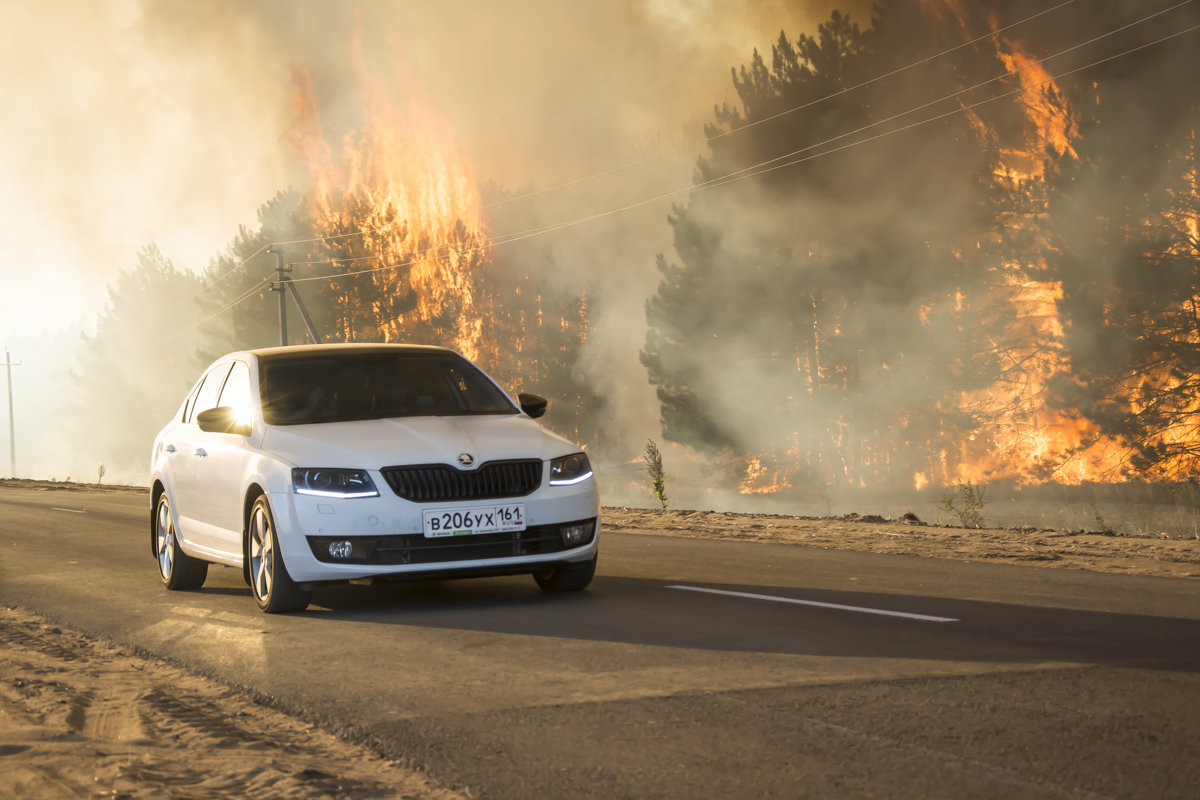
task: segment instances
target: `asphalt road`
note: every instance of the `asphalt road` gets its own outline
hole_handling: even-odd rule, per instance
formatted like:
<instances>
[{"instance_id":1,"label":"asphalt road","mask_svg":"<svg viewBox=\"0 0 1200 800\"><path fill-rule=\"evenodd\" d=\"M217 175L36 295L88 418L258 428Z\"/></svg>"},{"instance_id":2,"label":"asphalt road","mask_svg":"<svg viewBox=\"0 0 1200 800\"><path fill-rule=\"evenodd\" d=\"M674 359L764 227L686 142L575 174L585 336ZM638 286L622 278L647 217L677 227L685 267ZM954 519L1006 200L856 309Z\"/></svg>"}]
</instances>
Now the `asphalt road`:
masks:
<instances>
[{"instance_id":1,"label":"asphalt road","mask_svg":"<svg viewBox=\"0 0 1200 800\"><path fill-rule=\"evenodd\" d=\"M528 577L318 590L307 613L273 617L259 613L238 571L214 566L202 591L171 594L161 588L148 545L148 498L80 492L47 492L0 488L0 600L40 612L66 625L131 644L275 699L283 707L338 730L351 732L452 786L489 798L904 797L1197 797L1200 787L1200 582L971 563L771 545L604 533L597 579L584 594L543 595Z\"/></svg>"}]
</instances>

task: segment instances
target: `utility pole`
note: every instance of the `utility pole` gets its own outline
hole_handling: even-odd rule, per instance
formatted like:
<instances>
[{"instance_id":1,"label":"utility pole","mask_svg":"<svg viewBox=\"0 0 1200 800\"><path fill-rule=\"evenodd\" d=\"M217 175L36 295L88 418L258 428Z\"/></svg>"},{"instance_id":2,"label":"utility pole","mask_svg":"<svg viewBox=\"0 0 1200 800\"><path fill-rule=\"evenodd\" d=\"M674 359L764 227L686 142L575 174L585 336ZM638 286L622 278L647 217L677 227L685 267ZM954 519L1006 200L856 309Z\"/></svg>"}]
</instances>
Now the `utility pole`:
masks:
<instances>
[{"instance_id":1,"label":"utility pole","mask_svg":"<svg viewBox=\"0 0 1200 800\"><path fill-rule=\"evenodd\" d=\"M7 381L8 399L9 423L10 453L10 477L16 479L15 458L15 433L13 403L11 367L21 365L21 362L13 362L6 347L5 354L5 364Z\"/></svg>"},{"instance_id":2,"label":"utility pole","mask_svg":"<svg viewBox=\"0 0 1200 800\"><path fill-rule=\"evenodd\" d=\"M286 298L285 294L287 290L286 275L291 269L284 266L283 251L282 246L272 245L268 247L268 252L276 255L277 265L277 282L271 286L271 291L279 292L279 301L280 345L285 347L288 343L286 313Z\"/></svg>"},{"instance_id":3,"label":"utility pole","mask_svg":"<svg viewBox=\"0 0 1200 800\"><path fill-rule=\"evenodd\" d=\"M315 343L320 344L322 340L295 287L288 276L293 266L284 264L282 246L271 245L267 251L276 255L277 263L277 281L271 285L271 291L279 292L280 345L285 347L288 343L286 316L286 294L290 293L293 300L310 335Z\"/></svg>"},{"instance_id":4,"label":"utility pole","mask_svg":"<svg viewBox=\"0 0 1200 800\"><path fill-rule=\"evenodd\" d=\"M322 340L303 303L294 283L289 278L286 282L290 290L290 294L298 309L309 333L315 344L321 344Z\"/></svg>"}]
</instances>

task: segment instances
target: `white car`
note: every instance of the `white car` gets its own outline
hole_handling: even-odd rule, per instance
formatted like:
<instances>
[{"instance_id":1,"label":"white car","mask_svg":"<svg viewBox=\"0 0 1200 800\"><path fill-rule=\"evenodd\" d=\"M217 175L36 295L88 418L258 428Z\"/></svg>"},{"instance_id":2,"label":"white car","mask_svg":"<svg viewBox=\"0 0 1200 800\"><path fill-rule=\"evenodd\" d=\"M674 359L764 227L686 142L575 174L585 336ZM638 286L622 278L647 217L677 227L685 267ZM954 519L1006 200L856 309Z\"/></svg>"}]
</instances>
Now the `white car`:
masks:
<instances>
[{"instance_id":1,"label":"white car","mask_svg":"<svg viewBox=\"0 0 1200 800\"><path fill-rule=\"evenodd\" d=\"M254 350L225 355L208 368L153 444L151 463L151 546L167 589L194 589L203 585L210 562L241 568L260 608L269 613L305 609L317 584L329 582L531 574L545 591L585 589L594 575L598 551L599 505L596 483L585 452L532 421L545 413L547 402L537 395L521 394L516 401L466 358L445 348L402 345L318 345Z\"/></svg>"}]
</instances>

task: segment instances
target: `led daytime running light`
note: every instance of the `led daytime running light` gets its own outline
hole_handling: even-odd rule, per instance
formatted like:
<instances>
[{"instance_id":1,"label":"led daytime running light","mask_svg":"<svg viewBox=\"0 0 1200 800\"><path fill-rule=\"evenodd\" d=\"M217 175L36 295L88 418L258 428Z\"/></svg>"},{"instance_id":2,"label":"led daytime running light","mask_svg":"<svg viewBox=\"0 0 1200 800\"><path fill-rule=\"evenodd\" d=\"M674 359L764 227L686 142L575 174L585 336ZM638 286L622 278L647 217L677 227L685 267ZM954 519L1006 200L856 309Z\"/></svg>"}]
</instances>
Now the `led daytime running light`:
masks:
<instances>
[{"instance_id":1,"label":"led daytime running light","mask_svg":"<svg viewBox=\"0 0 1200 800\"><path fill-rule=\"evenodd\" d=\"M550 481L550 485L555 486L567 486L579 484L587 480L593 476L593 472L590 470L579 476L569 479L559 479Z\"/></svg>"},{"instance_id":2,"label":"led daytime running light","mask_svg":"<svg viewBox=\"0 0 1200 800\"><path fill-rule=\"evenodd\" d=\"M553 459L550 464L550 476L549 485L554 486L570 486L579 484L593 477L593 472L586 454L581 452Z\"/></svg>"},{"instance_id":3,"label":"led daytime running light","mask_svg":"<svg viewBox=\"0 0 1200 800\"><path fill-rule=\"evenodd\" d=\"M378 492L373 490L369 491L346 493L331 491L318 490L303 488L295 488L296 494L332 498L345 498L349 499L356 498L373 497L378 496Z\"/></svg>"},{"instance_id":4,"label":"led daytime running light","mask_svg":"<svg viewBox=\"0 0 1200 800\"><path fill-rule=\"evenodd\" d=\"M296 494L327 498L350 499L373 497L380 496L367 470L356 469L297 468L292 470L293 478L293 489Z\"/></svg>"}]
</instances>

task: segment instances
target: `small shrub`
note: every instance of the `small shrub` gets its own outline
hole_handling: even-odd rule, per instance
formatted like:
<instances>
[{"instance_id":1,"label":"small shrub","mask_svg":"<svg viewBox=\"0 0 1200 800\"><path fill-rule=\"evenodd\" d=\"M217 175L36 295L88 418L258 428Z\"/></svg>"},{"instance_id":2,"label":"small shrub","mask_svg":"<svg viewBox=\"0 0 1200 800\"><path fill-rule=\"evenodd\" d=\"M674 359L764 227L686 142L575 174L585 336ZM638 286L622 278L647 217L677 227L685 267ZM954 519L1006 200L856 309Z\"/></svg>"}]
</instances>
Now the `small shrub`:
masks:
<instances>
[{"instance_id":1,"label":"small shrub","mask_svg":"<svg viewBox=\"0 0 1200 800\"><path fill-rule=\"evenodd\" d=\"M1106 521L1097 508L1092 502L1091 507L1099 532L1109 536L1115 536L1116 532Z\"/></svg>"},{"instance_id":2,"label":"small shrub","mask_svg":"<svg viewBox=\"0 0 1200 800\"><path fill-rule=\"evenodd\" d=\"M986 502L985 497L986 487L968 482L959 485L956 490L946 492L938 503L939 508L943 511L956 517L961 527L970 528L982 528L984 520L982 512Z\"/></svg>"},{"instance_id":3,"label":"small shrub","mask_svg":"<svg viewBox=\"0 0 1200 800\"><path fill-rule=\"evenodd\" d=\"M644 450L646 462L646 468L654 497L660 502L663 511L667 510L668 504L665 488L665 475L661 453L653 440L647 439Z\"/></svg>"}]
</instances>

